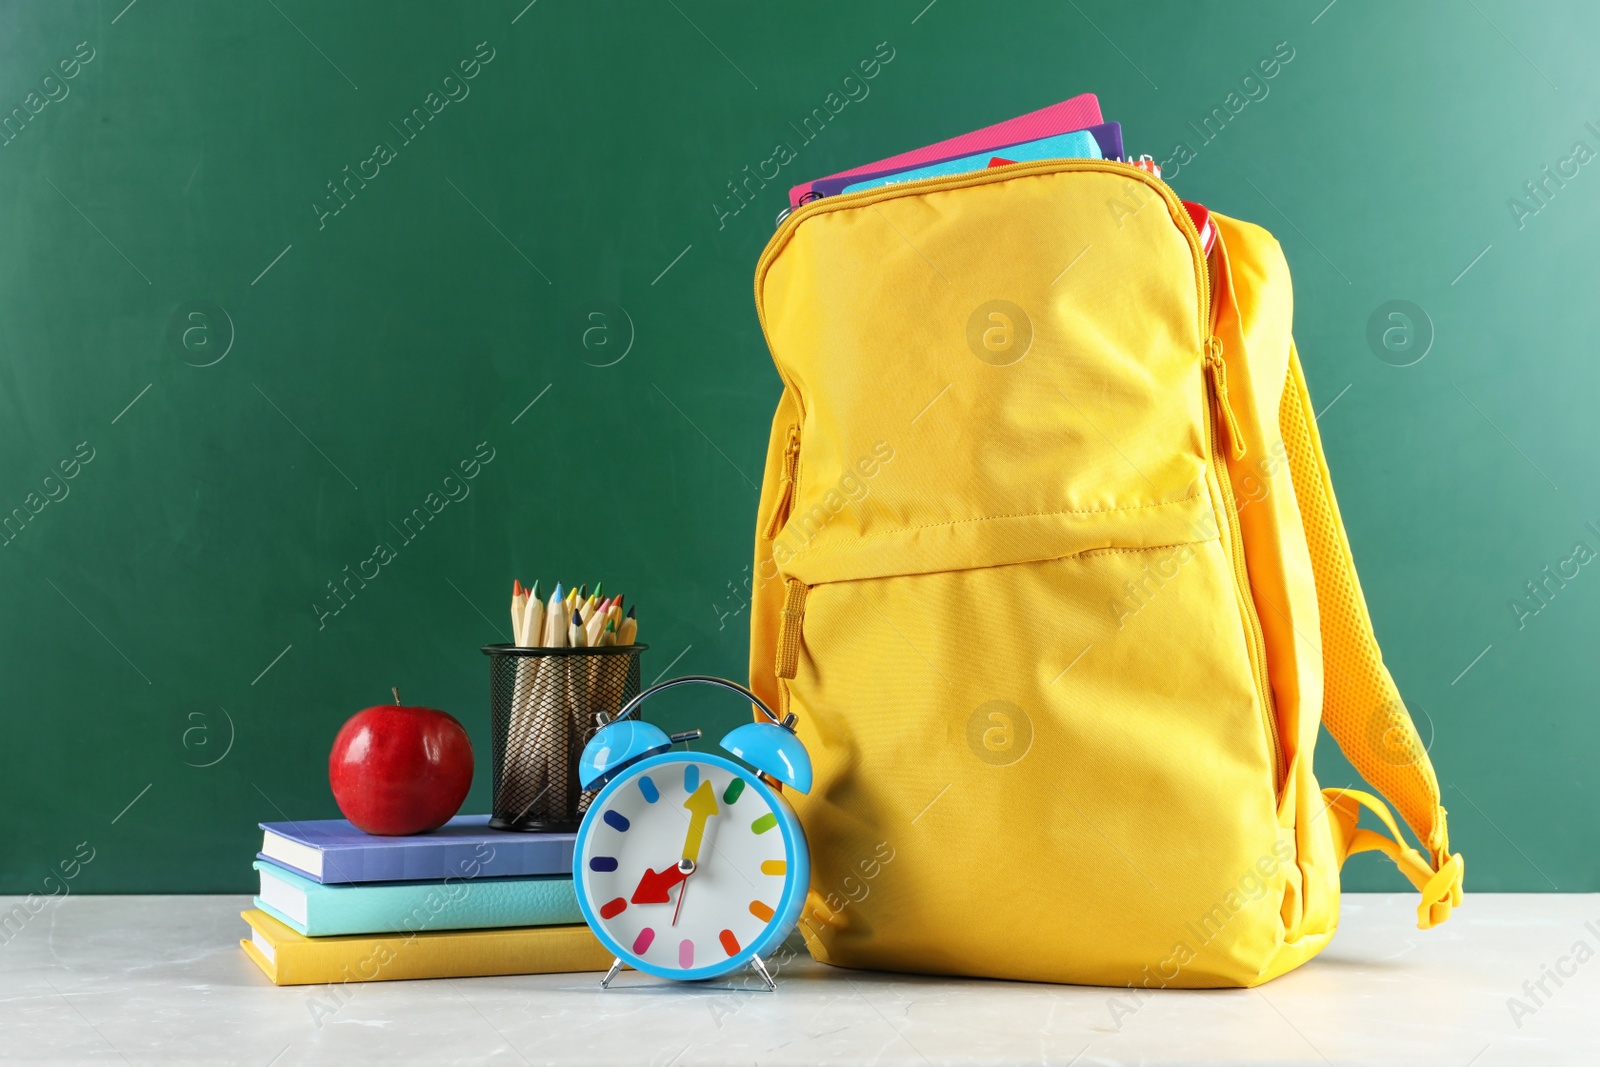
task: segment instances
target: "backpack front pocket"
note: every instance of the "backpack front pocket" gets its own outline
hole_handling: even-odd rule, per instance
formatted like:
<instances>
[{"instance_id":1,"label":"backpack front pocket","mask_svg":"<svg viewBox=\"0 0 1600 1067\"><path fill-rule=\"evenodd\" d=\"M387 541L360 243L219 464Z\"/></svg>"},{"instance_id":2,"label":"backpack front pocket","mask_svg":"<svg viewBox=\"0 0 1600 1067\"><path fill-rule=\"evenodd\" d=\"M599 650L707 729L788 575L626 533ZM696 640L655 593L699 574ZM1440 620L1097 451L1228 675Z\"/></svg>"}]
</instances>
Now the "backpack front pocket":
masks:
<instances>
[{"instance_id":1,"label":"backpack front pocket","mask_svg":"<svg viewBox=\"0 0 1600 1067\"><path fill-rule=\"evenodd\" d=\"M813 906L807 917L824 958L847 965L1121 983L1181 940L1194 944L1188 977L1236 978L1274 945L1271 896L1263 894L1249 920L1205 920L1277 841L1271 765L1246 642L1238 625L1230 563L1219 537L1140 547L1108 547L1020 563L788 584L776 668L816 766L816 787L795 802L816 849ZM875 880L872 897L837 908L833 889L852 876L854 860L885 841L899 857Z\"/></svg>"}]
</instances>

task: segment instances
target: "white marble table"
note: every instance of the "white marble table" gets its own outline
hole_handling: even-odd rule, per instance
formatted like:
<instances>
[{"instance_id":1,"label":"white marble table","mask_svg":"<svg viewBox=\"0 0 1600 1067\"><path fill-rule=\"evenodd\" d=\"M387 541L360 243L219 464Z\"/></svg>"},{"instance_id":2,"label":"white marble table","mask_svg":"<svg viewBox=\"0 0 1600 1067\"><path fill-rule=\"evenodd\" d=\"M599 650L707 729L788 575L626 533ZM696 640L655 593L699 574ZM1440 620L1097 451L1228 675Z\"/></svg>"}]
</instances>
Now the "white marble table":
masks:
<instances>
[{"instance_id":1,"label":"white marble table","mask_svg":"<svg viewBox=\"0 0 1600 1067\"><path fill-rule=\"evenodd\" d=\"M275 988L238 948L246 897L73 897L45 909L0 946L0 1062L265 1065L452 1064L832 1064L1385 1064L1457 1066L1600 1064L1600 895L1471 895L1450 923L1426 934L1415 930L1410 896L1347 896L1340 935L1319 960L1257 991L1165 992L1113 1011L1112 990L846 972L799 959L782 970L777 994L706 985L675 986L627 971L604 993L593 974L367 984L325 1018L311 1009L320 987ZM1548 994L1535 1005L1523 988L1557 966L1573 976L1544 980ZM1580 963L1570 953L1581 940L1597 955ZM1507 1003L1514 996L1533 1009L1515 1019ZM0 915L18 901L0 897Z\"/></svg>"}]
</instances>

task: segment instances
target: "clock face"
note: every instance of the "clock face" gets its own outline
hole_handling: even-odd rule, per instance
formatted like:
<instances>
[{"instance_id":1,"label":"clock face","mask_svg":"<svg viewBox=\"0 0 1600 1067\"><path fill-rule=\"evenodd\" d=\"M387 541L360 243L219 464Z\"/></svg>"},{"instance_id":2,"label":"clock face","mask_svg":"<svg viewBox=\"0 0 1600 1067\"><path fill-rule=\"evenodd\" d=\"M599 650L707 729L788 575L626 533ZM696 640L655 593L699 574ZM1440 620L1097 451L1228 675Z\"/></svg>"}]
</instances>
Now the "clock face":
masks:
<instances>
[{"instance_id":1,"label":"clock face","mask_svg":"<svg viewBox=\"0 0 1600 1067\"><path fill-rule=\"evenodd\" d=\"M645 971L668 977L709 977L733 968L787 933L802 895L808 867L794 815L755 775L726 760L689 752L658 755L623 773L597 797L587 815L575 867L588 919L619 956Z\"/></svg>"}]
</instances>

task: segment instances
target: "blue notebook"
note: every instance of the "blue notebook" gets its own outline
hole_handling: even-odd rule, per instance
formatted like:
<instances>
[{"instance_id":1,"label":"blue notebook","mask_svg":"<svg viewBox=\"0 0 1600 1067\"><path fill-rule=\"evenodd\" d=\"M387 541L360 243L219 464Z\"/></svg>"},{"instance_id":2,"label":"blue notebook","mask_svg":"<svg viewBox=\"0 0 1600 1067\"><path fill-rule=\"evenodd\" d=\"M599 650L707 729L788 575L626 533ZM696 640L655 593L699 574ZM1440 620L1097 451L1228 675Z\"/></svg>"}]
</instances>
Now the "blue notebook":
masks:
<instances>
[{"instance_id":1,"label":"blue notebook","mask_svg":"<svg viewBox=\"0 0 1600 1067\"><path fill-rule=\"evenodd\" d=\"M318 820L259 824L264 833L260 857L323 884L413 881L442 881L448 877L472 879L572 874L574 833L524 833L489 829L487 815L456 816L444 826L429 833L397 837L368 835L344 820Z\"/></svg>"},{"instance_id":2,"label":"blue notebook","mask_svg":"<svg viewBox=\"0 0 1600 1067\"><path fill-rule=\"evenodd\" d=\"M303 935L314 937L573 924L584 922L570 874L531 878L464 879L441 882L386 883L342 886L320 884L270 862L257 860L254 865L260 876L260 891L254 905Z\"/></svg>"}]
</instances>

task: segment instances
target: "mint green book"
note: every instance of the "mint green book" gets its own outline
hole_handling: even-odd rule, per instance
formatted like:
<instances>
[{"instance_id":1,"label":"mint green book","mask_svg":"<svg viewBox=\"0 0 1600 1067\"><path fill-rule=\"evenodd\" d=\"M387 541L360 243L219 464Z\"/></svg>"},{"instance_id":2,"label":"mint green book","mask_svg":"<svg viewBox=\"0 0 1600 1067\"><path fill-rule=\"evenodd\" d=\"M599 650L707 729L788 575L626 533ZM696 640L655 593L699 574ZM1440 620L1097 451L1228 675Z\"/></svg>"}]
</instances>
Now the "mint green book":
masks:
<instances>
[{"instance_id":1,"label":"mint green book","mask_svg":"<svg viewBox=\"0 0 1600 1067\"><path fill-rule=\"evenodd\" d=\"M258 860L253 865L260 877L260 891L254 905L303 935L312 937L574 924L584 923L571 876L558 876L345 885L323 885L270 862Z\"/></svg>"}]
</instances>

